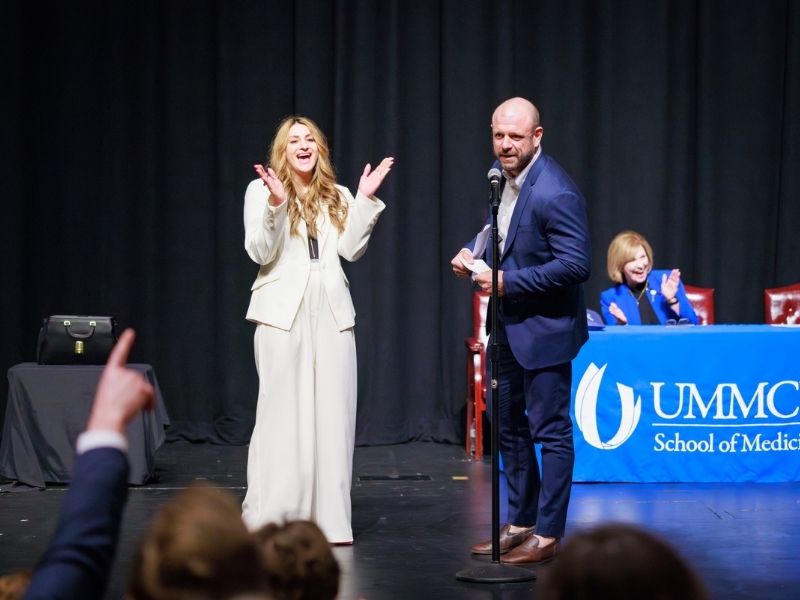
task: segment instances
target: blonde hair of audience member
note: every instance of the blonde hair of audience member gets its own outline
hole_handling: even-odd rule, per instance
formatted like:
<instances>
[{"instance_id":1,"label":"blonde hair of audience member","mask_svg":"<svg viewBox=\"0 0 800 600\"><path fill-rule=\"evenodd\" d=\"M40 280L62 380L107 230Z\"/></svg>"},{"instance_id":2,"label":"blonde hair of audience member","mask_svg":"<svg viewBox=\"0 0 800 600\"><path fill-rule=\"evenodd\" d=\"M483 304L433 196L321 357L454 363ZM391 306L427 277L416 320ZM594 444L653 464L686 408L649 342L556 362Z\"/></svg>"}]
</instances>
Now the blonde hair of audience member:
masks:
<instances>
[{"instance_id":1,"label":"blonde hair of audience member","mask_svg":"<svg viewBox=\"0 0 800 600\"><path fill-rule=\"evenodd\" d=\"M330 548L330 544L321 530L314 522L303 520L295 520L281 525L273 523L263 526L254 533L261 546L269 593L282 600L333 600L338 594L340 568Z\"/></svg>"},{"instance_id":2,"label":"blonde hair of audience member","mask_svg":"<svg viewBox=\"0 0 800 600\"><path fill-rule=\"evenodd\" d=\"M624 265L634 259L637 250L640 246L643 248L648 259L648 273L652 270L654 262L652 249L645 237L635 231L627 230L616 235L611 242L608 249L607 260L607 272L610 279L615 283L620 283L627 284L623 272Z\"/></svg>"},{"instance_id":3,"label":"blonde hair of audience member","mask_svg":"<svg viewBox=\"0 0 800 600\"><path fill-rule=\"evenodd\" d=\"M635 526L623 524L607 524L585 531L576 533L568 538L558 559L540 574L536 596L537 600L592 600L613 599L640 600L708 600L710 597L703 583L676 550L655 535Z\"/></svg>"},{"instance_id":4,"label":"blonde hair of audience member","mask_svg":"<svg viewBox=\"0 0 800 600\"><path fill-rule=\"evenodd\" d=\"M136 553L129 589L131 598L138 600L218 599L239 596L245 597L265 591L260 549L241 519L239 503L228 492L206 485L196 485L179 493L160 509L144 536Z\"/></svg>"},{"instance_id":5,"label":"blonde hair of audience member","mask_svg":"<svg viewBox=\"0 0 800 600\"><path fill-rule=\"evenodd\" d=\"M278 126L271 145L269 155L269 164L283 185L286 192L291 235L299 235L299 223L301 219L305 221L308 233L312 237L317 237L316 226L317 217L323 206L327 206L331 222L340 233L344 231L347 215L347 207L336 187L336 175L330 159L330 152L325 135L312 119L301 116L291 116L284 119ZM298 123L307 127L316 145L318 152L317 161L308 188L304 190L299 187L288 160L286 151L291 127Z\"/></svg>"},{"instance_id":6,"label":"blonde hair of audience member","mask_svg":"<svg viewBox=\"0 0 800 600\"><path fill-rule=\"evenodd\" d=\"M30 570L25 569L17 571L0 576L0 600L20 600L24 595L31 580L32 574Z\"/></svg>"}]
</instances>

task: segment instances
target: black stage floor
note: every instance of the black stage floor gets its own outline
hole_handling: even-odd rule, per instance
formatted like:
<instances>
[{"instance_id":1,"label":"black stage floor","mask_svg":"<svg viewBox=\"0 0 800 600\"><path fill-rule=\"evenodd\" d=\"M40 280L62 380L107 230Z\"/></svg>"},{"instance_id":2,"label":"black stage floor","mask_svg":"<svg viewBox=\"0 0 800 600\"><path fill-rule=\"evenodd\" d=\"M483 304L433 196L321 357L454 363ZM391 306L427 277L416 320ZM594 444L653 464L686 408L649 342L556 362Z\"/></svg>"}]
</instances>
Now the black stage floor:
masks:
<instances>
[{"instance_id":1,"label":"black stage floor","mask_svg":"<svg viewBox=\"0 0 800 600\"><path fill-rule=\"evenodd\" d=\"M534 599L536 582L520 584L471 584L455 580L456 572L481 563L467 552L469 545L490 535L490 462L469 462L460 447L440 444L414 443L400 445L356 448L353 495L354 546L333 548L343 570L340 600L429 599ZM705 578L714 598L739 599L800 598L800 482L780 484L576 484L573 488L568 531L608 521L622 521L642 525L670 540ZM132 550L152 513L176 490L196 480L207 480L227 488L240 497L244 496L246 448L175 443L162 446L157 455L159 482L131 489L123 525L123 532L108 599L122 598ZM32 565L47 543L53 529L65 487L53 486L44 491L17 491L0 494L0 574Z\"/></svg>"}]
</instances>

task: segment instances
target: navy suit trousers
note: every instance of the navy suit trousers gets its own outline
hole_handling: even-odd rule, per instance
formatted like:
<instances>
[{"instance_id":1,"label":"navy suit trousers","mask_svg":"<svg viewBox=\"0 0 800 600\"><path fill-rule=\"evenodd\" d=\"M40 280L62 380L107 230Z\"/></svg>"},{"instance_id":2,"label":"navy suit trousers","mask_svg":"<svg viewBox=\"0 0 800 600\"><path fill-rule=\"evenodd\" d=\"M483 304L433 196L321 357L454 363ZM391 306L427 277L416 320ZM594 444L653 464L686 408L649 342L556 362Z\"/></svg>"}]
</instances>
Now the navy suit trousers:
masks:
<instances>
[{"instance_id":1,"label":"navy suit trousers","mask_svg":"<svg viewBox=\"0 0 800 600\"><path fill-rule=\"evenodd\" d=\"M508 523L519 526L536 525L537 534L548 537L563 537L571 489L574 455L572 424L570 409L572 366L570 362L534 370L526 370L515 359L501 332L499 346L499 363L498 396L500 427L499 443L508 488ZM540 444L542 464L540 472L533 445ZM490 401L488 413L493 418ZM487 350L487 358L491 352L491 345Z\"/></svg>"}]
</instances>

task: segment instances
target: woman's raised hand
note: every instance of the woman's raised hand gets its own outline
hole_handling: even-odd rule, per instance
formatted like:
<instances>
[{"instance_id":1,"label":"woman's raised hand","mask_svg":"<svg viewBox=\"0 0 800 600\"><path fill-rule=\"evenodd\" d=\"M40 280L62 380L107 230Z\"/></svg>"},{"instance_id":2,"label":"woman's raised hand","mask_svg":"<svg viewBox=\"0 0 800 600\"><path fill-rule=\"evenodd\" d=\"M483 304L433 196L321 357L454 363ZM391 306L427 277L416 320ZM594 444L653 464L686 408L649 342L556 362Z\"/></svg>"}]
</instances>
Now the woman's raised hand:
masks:
<instances>
[{"instance_id":1,"label":"woman's raised hand","mask_svg":"<svg viewBox=\"0 0 800 600\"><path fill-rule=\"evenodd\" d=\"M680 271L677 269L673 269L668 276L663 273L661 283L661 291L663 296L669 301L676 297L680 281Z\"/></svg>"},{"instance_id":2,"label":"woman's raised hand","mask_svg":"<svg viewBox=\"0 0 800 600\"><path fill-rule=\"evenodd\" d=\"M381 162L373 171L371 165L367 163L360 179L358 188L359 192L368 197L373 196L378 189L385 177L392 168L394 161L394 157L386 157Z\"/></svg>"},{"instance_id":3,"label":"woman's raised hand","mask_svg":"<svg viewBox=\"0 0 800 600\"><path fill-rule=\"evenodd\" d=\"M625 314L619 307L615 302L611 302L609 306L609 312L614 316L617 321L617 325L627 325L627 318Z\"/></svg>"},{"instance_id":4,"label":"woman's raised hand","mask_svg":"<svg viewBox=\"0 0 800 600\"><path fill-rule=\"evenodd\" d=\"M256 172L263 182L263 184L269 188L272 200L270 204L276 207L281 205L286 199L286 195L284 187L282 183L278 178L272 168L268 168L265 170L263 166L259 164L253 165Z\"/></svg>"}]
</instances>

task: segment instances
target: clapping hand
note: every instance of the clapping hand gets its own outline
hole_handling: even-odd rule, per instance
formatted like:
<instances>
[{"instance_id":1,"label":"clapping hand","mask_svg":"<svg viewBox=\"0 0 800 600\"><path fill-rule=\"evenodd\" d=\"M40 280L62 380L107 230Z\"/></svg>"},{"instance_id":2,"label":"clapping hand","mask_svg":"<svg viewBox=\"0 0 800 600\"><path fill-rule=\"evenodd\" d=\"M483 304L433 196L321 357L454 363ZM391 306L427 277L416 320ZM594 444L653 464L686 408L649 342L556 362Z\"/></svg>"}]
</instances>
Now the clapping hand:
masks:
<instances>
[{"instance_id":1,"label":"clapping hand","mask_svg":"<svg viewBox=\"0 0 800 600\"><path fill-rule=\"evenodd\" d=\"M609 306L609 312L614 316L617 321L618 325L627 325L627 318L623 311L619 307L615 302L611 302Z\"/></svg>"},{"instance_id":2,"label":"clapping hand","mask_svg":"<svg viewBox=\"0 0 800 600\"><path fill-rule=\"evenodd\" d=\"M661 286L661 292L665 299L669 301L676 297L680 281L680 271L677 269L673 269L667 277L667 273L662 275Z\"/></svg>"},{"instance_id":3,"label":"clapping hand","mask_svg":"<svg viewBox=\"0 0 800 600\"><path fill-rule=\"evenodd\" d=\"M274 200L271 204L276 207L282 205L286 199L286 195L284 187L282 183L275 173L273 169L268 167L265 171L264 166L257 164L253 167L262 180L264 185L268 187L271 195Z\"/></svg>"},{"instance_id":4,"label":"clapping hand","mask_svg":"<svg viewBox=\"0 0 800 600\"><path fill-rule=\"evenodd\" d=\"M381 162L374 170L371 170L371 165L367 163L362 174L359 182L358 191L365 196L370 197L374 195L385 177L392 168L394 161L394 157L386 157Z\"/></svg>"}]
</instances>

